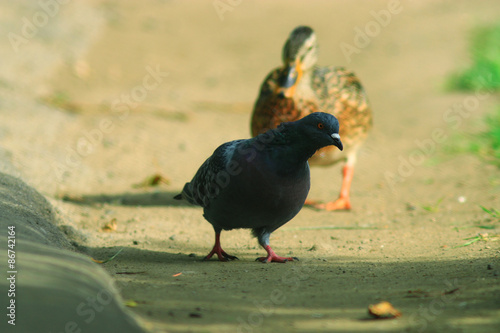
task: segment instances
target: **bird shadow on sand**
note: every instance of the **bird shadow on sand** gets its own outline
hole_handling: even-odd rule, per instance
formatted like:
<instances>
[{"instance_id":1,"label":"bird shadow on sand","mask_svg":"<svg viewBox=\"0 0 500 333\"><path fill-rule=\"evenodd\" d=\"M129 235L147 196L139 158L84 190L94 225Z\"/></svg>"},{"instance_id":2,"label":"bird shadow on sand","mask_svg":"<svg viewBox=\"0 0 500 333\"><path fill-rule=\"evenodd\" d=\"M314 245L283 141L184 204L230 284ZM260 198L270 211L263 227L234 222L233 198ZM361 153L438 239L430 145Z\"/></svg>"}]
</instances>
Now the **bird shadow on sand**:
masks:
<instances>
[{"instance_id":1,"label":"bird shadow on sand","mask_svg":"<svg viewBox=\"0 0 500 333\"><path fill-rule=\"evenodd\" d=\"M59 196L62 201L80 205L91 206L97 206L105 204L117 206L148 206L152 207L155 206L159 207L163 206L180 207L195 207L185 200L177 200L173 198L181 192L179 189L178 191L162 191L140 192L129 192L110 194L97 194L81 195L68 193ZM317 211L324 211L320 209L310 204L305 204L302 208ZM340 212L349 212L344 210L339 211ZM318 201L317 203L323 203Z\"/></svg>"},{"instance_id":2,"label":"bird shadow on sand","mask_svg":"<svg viewBox=\"0 0 500 333\"><path fill-rule=\"evenodd\" d=\"M175 250L169 249L167 245L165 245L165 251L154 251L142 249L138 246L127 246L121 247L117 246L113 247L97 247L87 248L87 252L95 259L100 260L113 257L117 253L119 254L113 259L114 267L120 267L122 263L128 265L136 262L137 266L142 266L146 267L150 264L161 263L167 263L172 264L174 263L183 264L195 262L203 262L203 257L201 256L187 253L175 252Z\"/></svg>"},{"instance_id":3,"label":"bird shadow on sand","mask_svg":"<svg viewBox=\"0 0 500 333\"><path fill-rule=\"evenodd\" d=\"M130 192L111 194L99 194L83 195L65 194L60 197L63 201L81 205L97 206L99 205L106 204L120 206L193 206L186 201L173 199L175 198L173 197L180 193L180 191L156 191L152 192Z\"/></svg>"}]
</instances>

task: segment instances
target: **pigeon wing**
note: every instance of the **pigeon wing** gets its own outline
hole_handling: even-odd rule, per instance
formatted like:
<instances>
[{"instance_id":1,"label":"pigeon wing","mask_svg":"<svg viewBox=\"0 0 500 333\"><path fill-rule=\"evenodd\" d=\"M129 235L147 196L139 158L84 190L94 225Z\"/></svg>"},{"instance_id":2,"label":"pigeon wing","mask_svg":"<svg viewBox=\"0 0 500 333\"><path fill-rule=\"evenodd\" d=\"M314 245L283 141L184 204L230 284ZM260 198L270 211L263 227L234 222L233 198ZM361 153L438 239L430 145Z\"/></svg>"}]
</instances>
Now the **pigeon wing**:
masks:
<instances>
[{"instance_id":1,"label":"pigeon wing","mask_svg":"<svg viewBox=\"0 0 500 333\"><path fill-rule=\"evenodd\" d=\"M221 190L220 186L217 185L217 176L226 169L233 156L235 151L240 143L247 140L236 140L234 141L228 142L218 147L210 157L204 162L190 182L186 183L181 194L175 197L178 199L185 199L192 204L207 208L209 205L211 200L217 196Z\"/></svg>"}]
</instances>

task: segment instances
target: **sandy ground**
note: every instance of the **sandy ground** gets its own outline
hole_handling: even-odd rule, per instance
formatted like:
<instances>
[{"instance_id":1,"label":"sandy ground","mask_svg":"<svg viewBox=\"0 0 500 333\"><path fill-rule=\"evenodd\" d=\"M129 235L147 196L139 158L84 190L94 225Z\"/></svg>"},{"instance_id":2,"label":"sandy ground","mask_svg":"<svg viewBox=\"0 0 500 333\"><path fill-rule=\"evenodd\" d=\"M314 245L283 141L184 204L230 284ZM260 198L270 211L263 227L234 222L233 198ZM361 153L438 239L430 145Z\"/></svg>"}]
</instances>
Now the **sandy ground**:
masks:
<instances>
[{"instance_id":1,"label":"sandy ground","mask_svg":"<svg viewBox=\"0 0 500 333\"><path fill-rule=\"evenodd\" d=\"M306 4L295 1L242 1L219 14L211 1L191 3L176 1L89 1L83 10L74 3L62 8L51 23L14 53L3 48L11 65L4 65L1 84L0 145L9 152L20 176L46 196L55 207L70 235L94 257L102 260L123 249L115 259L103 265L116 281L123 297L138 303L133 309L157 332L319 332L324 331L497 332L500 327L500 242L490 241L454 248L484 230L472 226L495 224L478 206L500 208L500 179L498 169L472 156L443 157L442 147L451 142L453 131L471 131L498 102L498 96L446 92L443 87L447 74L467 64L467 35L474 26L498 21L499 1L402 1L393 8L390 1L316 1ZM301 23L314 27L320 42L320 64L346 65L357 73L366 87L374 112L374 129L359 156L352 192L353 211L329 213L304 208L296 218L274 233L270 241L276 252L300 257L300 262L263 265L253 260L264 253L246 229L222 233L225 250L241 259L230 263L199 261L213 245L213 228L203 219L201 210L171 199L219 144L233 139L249 137L249 117L260 84L268 71L279 65L282 45L290 30ZM311 198L329 200L337 195L341 182L339 166L312 170ZM404 315L396 320L368 320L367 306L382 300L391 301ZM171 180L169 184L147 189L133 187L156 172ZM34 5L13 12L20 17L39 11ZM395 12L381 24L374 17L390 9ZM363 43L356 36L362 29L373 29ZM341 48L349 43L358 50L346 57ZM114 220L117 230L103 233L102 227ZM12 29L20 29L21 21L12 19ZM46 56L28 62L33 52ZM57 35L64 23L73 28ZM499 231L485 230L491 235Z\"/></svg>"}]
</instances>

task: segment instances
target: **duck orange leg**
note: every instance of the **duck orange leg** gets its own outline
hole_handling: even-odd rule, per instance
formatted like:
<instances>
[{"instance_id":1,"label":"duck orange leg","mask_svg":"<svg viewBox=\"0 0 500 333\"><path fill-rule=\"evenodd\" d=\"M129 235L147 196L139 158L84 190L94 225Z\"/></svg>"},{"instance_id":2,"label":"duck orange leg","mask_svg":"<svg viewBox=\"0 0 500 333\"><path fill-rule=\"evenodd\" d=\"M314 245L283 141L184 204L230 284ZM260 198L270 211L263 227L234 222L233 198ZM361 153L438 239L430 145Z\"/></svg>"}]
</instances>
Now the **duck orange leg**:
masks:
<instances>
[{"instance_id":1,"label":"duck orange leg","mask_svg":"<svg viewBox=\"0 0 500 333\"><path fill-rule=\"evenodd\" d=\"M348 162L343 169L343 179L340 194L338 199L334 201L323 203L319 203L312 200L306 200L305 205L311 206L318 209L330 211L341 210L351 210L350 197L350 190L354 172L354 165Z\"/></svg>"},{"instance_id":2,"label":"duck orange leg","mask_svg":"<svg viewBox=\"0 0 500 333\"><path fill-rule=\"evenodd\" d=\"M317 208L324 209L328 211L341 210L351 210L350 195L350 190L354 172L354 165L346 164L343 169L343 178L342 185L339 197L337 200L317 205Z\"/></svg>"}]
</instances>

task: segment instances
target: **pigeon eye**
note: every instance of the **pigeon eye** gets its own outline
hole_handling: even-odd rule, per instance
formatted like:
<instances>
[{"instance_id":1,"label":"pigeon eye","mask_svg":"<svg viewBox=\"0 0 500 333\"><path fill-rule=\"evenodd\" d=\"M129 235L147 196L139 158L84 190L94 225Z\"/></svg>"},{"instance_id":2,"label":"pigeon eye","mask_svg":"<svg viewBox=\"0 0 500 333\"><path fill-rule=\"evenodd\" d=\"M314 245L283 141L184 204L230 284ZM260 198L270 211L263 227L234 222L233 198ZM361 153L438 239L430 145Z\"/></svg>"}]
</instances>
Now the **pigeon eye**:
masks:
<instances>
[{"instance_id":1,"label":"pigeon eye","mask_svg":"<svg viewBox=\"0 0 500 333\"><path fill-rule=\"evenodd\" d=\"M322 123L318 123L317 125L318 129L323 129L324 128L324 124Z\"/></svg>"}]
</instances>

